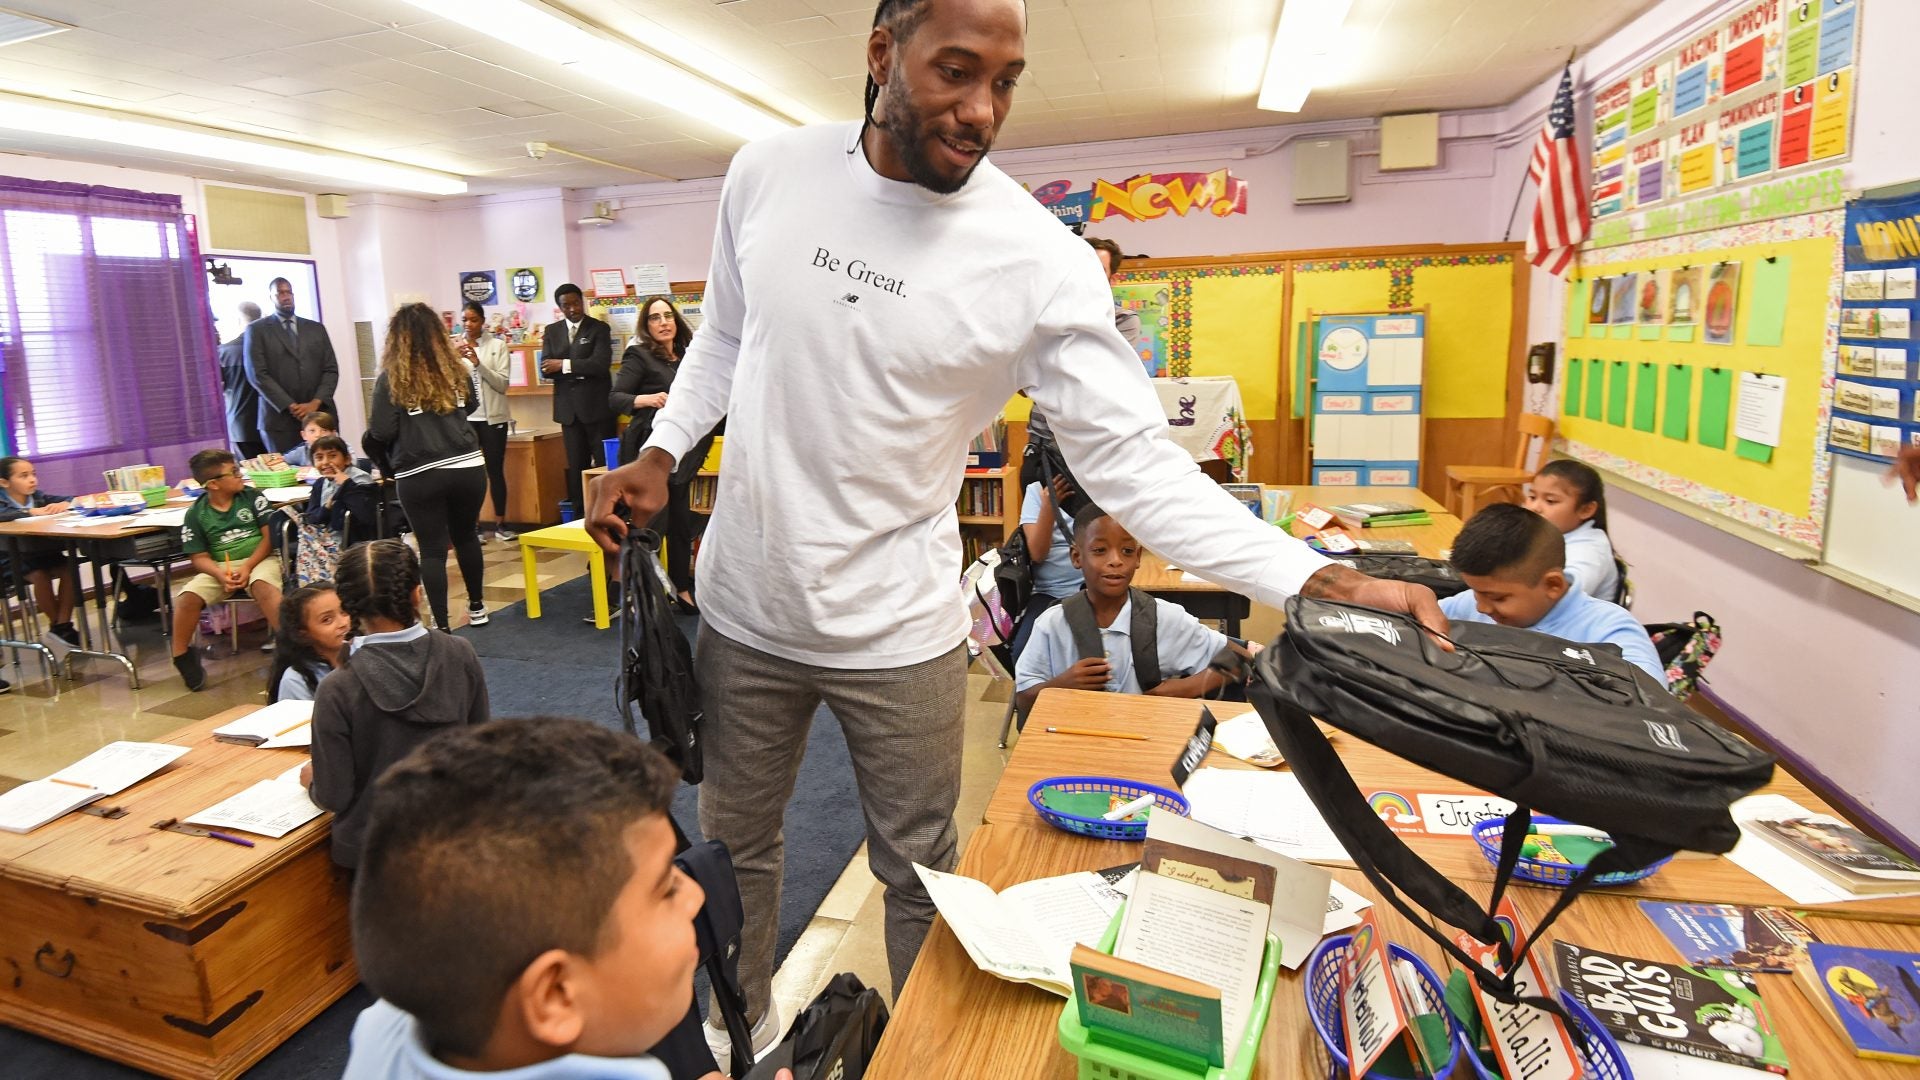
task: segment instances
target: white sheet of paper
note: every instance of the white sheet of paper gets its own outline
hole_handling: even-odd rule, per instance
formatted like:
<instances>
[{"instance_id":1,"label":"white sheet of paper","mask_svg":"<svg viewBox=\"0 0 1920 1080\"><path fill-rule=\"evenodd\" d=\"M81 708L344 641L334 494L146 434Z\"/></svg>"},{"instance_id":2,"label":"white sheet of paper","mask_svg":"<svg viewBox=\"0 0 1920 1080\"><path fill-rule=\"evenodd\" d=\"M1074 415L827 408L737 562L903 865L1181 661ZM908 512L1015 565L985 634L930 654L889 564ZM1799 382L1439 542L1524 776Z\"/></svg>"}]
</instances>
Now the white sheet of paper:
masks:
<instances>
[{"instance_id":1,"label":"white sheet of paper","mask_svg":"<svg viewBox=\"0 0 1920 1080\"><path fill-rule=\"evenodd\" d=\"M1263 847L1302 861L1321 861L1352 865L1351 860L1295 777L1287 773L1205 768L1195 771L1183 791L1190 803L1192 818L1236 837L1247 837Z\"/></svg>"},{"instance_id":2,"label":"white sheet of paper","mask_svg":"<svg viewBox=\"0 0 1920 1080\"><path fill-rule=\"evenodd\" d=\"M1215 746L1234 757L1263 767L1274 767L1284 762L1284 757L1274 743L1263 719L1256 713L1248 713L1220 721L1215 729Z\"/></svg>"},{"instance_id":3,"label":"white sheet of paper","mask_svg":"<svg viewBox=\"0 0 1920 1080\"><path fill-rule=\"evenodd\" d=\"M98 791L45 780L21 784L0 795L0 831L26 833L102 797Z\"/></svg>"},{"instance_id":4,"label":"white sheet of paper","mask_svg":"<svg viewBox=\"0 0 1920 1080\"><path fill-rule=\"evenodd\" d=\"M114 795L153 774L189 752L189 747L166 744L118 741L110 743L84 758L58 771L48 778L87 785L105 795Z\"/></svg>"},{"instance_id":5,"label":"white sheet of paper","mask_svg":"<svg viewBox=\"0 0 1920 1080\"><path fill-rule=\"evenodd\" d=\"M1329 871L1228 834L1201 821L1156 813L1148 818L1148 838L1202 851L1263 863L1275 868L1275 886L1266 933L1281 940L1281 964L1290 970L1300 968L1324 932L1333 881ZM1233 770L1251 776L1269 775Z\"/></svg>"},{"instance_id":6,"label":"white sheet of paper","mask_svg":"<svg viewBox=\"0 0 1920 1080\"><path fill-rule=\"evenodd\" d=\"M310 496L310 489L307 485L295 485L286 487L266 489L261 492L273 504L286 504L300 502L306 502Z\"/></svg>"},{"instance_id":7,"label":"white sheet of paper","mask_svg":"<svg viewBox=\"0 0 1920 1080\"><path fill-rule=\"evenodd\" d=\"M1741 825L1742 836L1727 858L1799 904L1813 905L1844 902L1866 898L1834 882L1750 830L1747 823L1760 819L1806 815L1813 812L1784 796L1775 794L1751 796L1736 801L1730 808L1735 821ZM1920 895L1920 890L1905 892L1873 894L1875 898Z\"/></svg>"},{"instance_id":8,"label":"white sheet of paper","mask_svg":"<svg viewBox=\"0 0 1920 1080\"><path fill-rule=\"evenodd\" d=\"M277 778L261 781L199 813L186 819L187 823L208 827L232 829L279 838L323 813L311 800L301 785Z\"/></svg>"},{"instance_id":9,"label":"white sheet of paper","mask_svg":"<svg viewBox=\"0 0 1920 1080\"><path fill-rule=\"evenodd\" d=\"M1739 381L1737 409L1734 427L1735 437L1776 448L1780 443L1780 430L1785 402L1786 378L1781 376L1741 372Z\"/></svg>"},{"instance_id":10,"label":"white sheet of paper","mask_svg":"<svg viewBox=\"0 0 1920 1080\"><path fill-rule=\"evenodd\" d=\"M940 913L977 966L1000 977L1016 981L1038 980L1044 983L1058 983L1063 993L1071 979L1071 971L1055 968L1042 944L1020 923L1011 918L992 889L983 882L957 875L943 873L915 864L916 871Z\"/></svg>"},{"instance_id":11,"label":"white sheet of paper","mask_svg":"<svg viewBox=\"0 0 1920 1080\"><path fill-rule=\"evenodd\" d=\"M1265 905L1185 881L1153 874L1143 874L1131 899L1114 955L1220 989L1225 1061L1230 1067L1258 985L1268 912Z\"/></svg>"},{"instance_id":12,"label":"white sheet of paper","mask_svg":"<svg viewBox=\"0 0 1920 1080\"><path fill-rule=\"evenodd\" d=\"M270 741L289 728L310 722L314 703L310 700L282 700L255 711L237 720L214 729L214 736L260 737ZM300 743L287 743L281 745L308 745L304 741Z\"/></svg>"},{"instance_id":13,"label":"white sheet of paper","mask_svg":"<svg viewBox=\"0 0 1920 1080\"><path fill-rule=\"evenodd\" d=\"M633 280L634 296L641 298L659 294L667 294L671 292L667 271L667 264L633 264L631 268Z\"/></svg>"},{"instance_id":14,"label":"white sheet of paper","mask_svg":"<svg viewBox=\"0 0 1920 1080\"><path fill-rule=\"evenodd\" d=\"M1331 880L1322 934L1332 934L1358 925L1361 921L1360 912L1372 906L1372 901L1342 884L1337 880Z\"/></svg>"},{"instance_id":15,"label":"white sheet of paper","mask_svg":"<svg viewBox=\"0 0 1920 1080\"><path fill-rule=\"evenodd\" d=\"M1049 964L1070 979L1071 952L1075 943L1096 947L1111 922L1115 907L1107 907L1097 898L1094 887L1111 892L1096 873L1081 872L1052 878L1032 880L1008 887L999 894L1001 904L1027 923L1030 934L1039 946L1047 952Z\"/></svg>"},{"instance_id":16,"label":"white sheet of paper","mask_svg":"<svg viewBox=\"0 0 1920 1080\"><path fill-rule=\"evenodd\" d=\"M304 758L301 762L291 767L273 779L277 782L299 784L299 775L302 769L310 762L310 758Z\"/></svg>"}]
</instances>

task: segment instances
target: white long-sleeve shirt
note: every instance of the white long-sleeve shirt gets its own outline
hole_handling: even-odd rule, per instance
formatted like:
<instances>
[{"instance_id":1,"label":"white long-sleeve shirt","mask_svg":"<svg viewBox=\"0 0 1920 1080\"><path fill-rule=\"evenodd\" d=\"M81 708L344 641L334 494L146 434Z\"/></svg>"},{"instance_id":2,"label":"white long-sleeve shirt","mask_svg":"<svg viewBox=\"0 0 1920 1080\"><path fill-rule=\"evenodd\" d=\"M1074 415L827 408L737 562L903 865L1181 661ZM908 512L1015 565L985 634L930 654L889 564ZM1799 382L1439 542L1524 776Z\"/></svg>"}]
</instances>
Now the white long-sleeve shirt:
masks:
<instances>
[{"instance_id":1,"label":"white long-sleeve shirt","mask_svg":"<svg viewBox=\"0 0 1920 1080\"><path fill-rule=\"evenodd\" d=\"M725 473L701 552L700 599L704 619L733 641L798 662L843 669L905 666L938 657L965 640L969 621L956 582L961 560L955 505L969 442L1019 389L1051 418L1055 440L1083 489L1148 547L1217 584L1276 605L1327 563L1323 556L1261 521L1210 481L1166 435L1166 421L1139 361L1114 326L1111 294L1094 252L988 161L960 191L946 196L877 175L860 148L857 122L800 128L753 143L735 156L724 184L701 325L648 442L679 458L724 415L728 418Z\"/></svg>"}]
</instances>

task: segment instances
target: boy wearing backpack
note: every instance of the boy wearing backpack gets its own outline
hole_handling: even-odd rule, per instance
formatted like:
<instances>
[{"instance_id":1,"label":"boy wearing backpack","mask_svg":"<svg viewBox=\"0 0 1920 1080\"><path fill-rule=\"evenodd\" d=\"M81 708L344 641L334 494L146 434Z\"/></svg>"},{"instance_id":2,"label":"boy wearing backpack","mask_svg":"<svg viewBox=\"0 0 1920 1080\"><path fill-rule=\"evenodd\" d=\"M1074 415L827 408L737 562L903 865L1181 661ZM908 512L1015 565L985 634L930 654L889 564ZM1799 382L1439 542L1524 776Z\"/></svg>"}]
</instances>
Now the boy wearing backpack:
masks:
<instances>
[{"instance_id":1,"label":"boy wearing backpack","mask_svg":"<svg viewBox=\"0 0 1920 1080\"><path fill-rule=\"evenodd\" d=\"M1192 698L1207 695L1223 687L1226 677L1208 664L1229 642L1223 634L1208 627L1178 605L1154 598L1130 585L1140 563L1141 545L1114 519L1091 503L1076 514L1070 556L1081 573L1085 588L1039 614L1015 668L1017 699L1022 717L1046 687Z\"/></svg>"},{"instance_id":2,"label":"boy wearing backpack","mask_svg":"<svg viewBox=\"0 0 1920 1080\"><path fill-rule=\"evenodd\" d=\"M1565 570L1566 548L1560 530L1543 517L1515 504L1492 504L1474 515L1456 537L1450 562L1470 590L1441 600L1440 609L1453 622L1486 622L1531 629L1570 641L1616 645L1625 659L1649 673L1665 687L1665 672L1646 630L1621 607L1574 588Z\"/></svg>"}]
</instances>

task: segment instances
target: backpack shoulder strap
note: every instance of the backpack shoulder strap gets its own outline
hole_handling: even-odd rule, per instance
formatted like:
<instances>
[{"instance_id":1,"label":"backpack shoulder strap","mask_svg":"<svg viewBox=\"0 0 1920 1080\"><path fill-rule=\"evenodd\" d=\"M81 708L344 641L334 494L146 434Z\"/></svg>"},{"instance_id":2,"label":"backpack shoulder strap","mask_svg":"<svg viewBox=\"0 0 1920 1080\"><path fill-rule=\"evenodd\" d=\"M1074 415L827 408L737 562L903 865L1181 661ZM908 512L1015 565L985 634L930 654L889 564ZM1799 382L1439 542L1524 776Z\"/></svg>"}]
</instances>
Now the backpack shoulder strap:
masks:
<instances>
[{"instance_id":1,"label":"backpack shoulder strap","mask_svg":"<svg viewBox=\"0 0 1920 1080\"><path fill-rule=\"evenodd\" d=\"M1154 597L1140 589L1129 588L1131 614L1129 627L1134 673L1143 694L1162 682L1157 646L1157 603Z\"/></svg>"},{"instance_id":2,"label":"backpack shoulder strap","mask_svg":"<svg viewBox=\"0 0 1920 1080\"><path fill-rule=\"evenodd\" d=\"M1088 594L1083 590L1064 598L1059 604L1072 639L1077 660L1103 656L1104 650Z\"/></svg>"}]
</instances>

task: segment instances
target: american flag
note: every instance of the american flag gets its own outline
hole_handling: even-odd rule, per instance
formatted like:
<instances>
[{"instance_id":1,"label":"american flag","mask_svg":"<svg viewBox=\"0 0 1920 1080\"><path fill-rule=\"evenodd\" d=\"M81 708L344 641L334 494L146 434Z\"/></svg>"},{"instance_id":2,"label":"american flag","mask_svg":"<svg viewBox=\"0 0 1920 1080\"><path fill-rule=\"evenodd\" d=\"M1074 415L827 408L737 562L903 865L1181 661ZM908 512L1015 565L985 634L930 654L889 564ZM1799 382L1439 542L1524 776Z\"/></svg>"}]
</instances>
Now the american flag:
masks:
<instances>
[{"instance_id":1,"label":"american flag","mask_svg":"<svg viewBox=\"0 0 1920 1080\"><path fill-rule=\"evenodd\" d=\"M1528 176L1537 186L1537 197L1527 244L1528 260L1555 275L1563 275L1575 255L1577 246L1587 238L1589 213L1588 191L1578 160L1578 148L1573 135L1574 111L1570 66L1565 69L1531 159Z\"/></svg>"}]
</instances>

